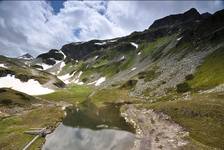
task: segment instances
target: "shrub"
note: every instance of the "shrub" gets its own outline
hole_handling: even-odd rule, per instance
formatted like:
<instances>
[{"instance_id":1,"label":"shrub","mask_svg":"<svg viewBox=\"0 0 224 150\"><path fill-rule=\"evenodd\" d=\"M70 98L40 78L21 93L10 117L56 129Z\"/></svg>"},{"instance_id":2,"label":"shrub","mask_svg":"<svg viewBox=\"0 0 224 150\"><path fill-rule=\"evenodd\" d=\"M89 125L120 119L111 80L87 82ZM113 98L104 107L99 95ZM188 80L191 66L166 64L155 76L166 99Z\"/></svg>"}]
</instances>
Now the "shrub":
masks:
<instances>
[{"instance_id":1,"label":"shrub","mask_svg":"<svg viewBox=\"0 0 224 150\"><path fill-rule=\"evenodd\" d=\"M157 77L160 73L156 72L154 71L156 70L148 70L150 71L145 71L138 73L138 78L141 79L145 79L143 80L147 82L151 81Z\"/></svg>"},{"instance_id":2,"label":"shrub","mask_svg":"<svg viewBox=\"0 0 224 150\"><path fill-rule=\"evenodd\" d=\"M129 80L121 86L121 88L130 89L134 88L137 83L137 80Z\"/></svg>"},{"instance_id":3,"label":"shrub","mask_svg":"<svg viewBox=\"0 0 224 150\"><path fill-rule=\"evenodd\" d=\"M31 67L38 69L43 69L43 67L39 65L32 65Z\"/></svg>"},{"instance_id":4,"label":"shrub","mask_svg":"<svg viewBox=\"0 0 224 150\"><path fill-rule=\"evenodd\" d=\"M82 83L83 81L84 83L88 81L88 77L87 79L86 77L82 79Z\"/></svg>"},{"instance_id":5,"label":"shrub","mask_svg":"<svg viewBox=\"0 0 224 150\"><path fill-rule=\"evenodd\" d=\"M28 76L23 74L19 74L15 76L16 78L20 79L20 81L24 82L28 82L28 81L31 77Z\"/></svg>"},{"instance_id":6,"label":"shrub","mask_svg":"<svg viewBox=\"0 0 224 150\"><path fill-rule=\"evenodd\" d=\"M0 101L0 103L4 105L8 105L12 104L12 100L8 99L4 99Z\"/></svg>"},{"instance_id":7,"label":"shrub","mask_svg":"<svg viewBox=\"0 0 224 150\"><path fill-rule=\"evenodd\" d=\"M144 79L146 75L145 74L147 73L143 72L139 72L141 73L138 73L138 78L140 79Z\"/></svg>"},{"instance_id":8,"label":"shrub","mask_svg":"<svg viewBox=\"0 0 224 150\"><path fill-rule=\"evenodd\" d=\"M183 83L177 84L176 88L178 93L183 93L189 91L191 88L189 84L185 82Z\"/></svg>"},{"instance_id":9,"label":"shrub","mask_svg":"<svg viewBox=\"0 0 224 150\"><path fill-rule=\"evenodd\" d=\"M162 84L166 84L166 81L162 81Z\"/></svg>"},{"instance_id":10,"label":"shrub","mask_svg":"<svg viewBox=\"0 0 224 150\"><path fill-rule=\"evenodd\" d=\"M0 93L6 92L6 89L0 89Z\"/></svg>"},{"instance_id":11,"label":"shrub","mask_svg":"<svg viewBox=\"0 0 224 150\"><path fill-rule=\"evenodd\" d=\"M188 74L190 75L185 76L185 80L187 80L188 81L193 79L194 77L194 75L192 74Z\"/></svg>"}]
</instances>

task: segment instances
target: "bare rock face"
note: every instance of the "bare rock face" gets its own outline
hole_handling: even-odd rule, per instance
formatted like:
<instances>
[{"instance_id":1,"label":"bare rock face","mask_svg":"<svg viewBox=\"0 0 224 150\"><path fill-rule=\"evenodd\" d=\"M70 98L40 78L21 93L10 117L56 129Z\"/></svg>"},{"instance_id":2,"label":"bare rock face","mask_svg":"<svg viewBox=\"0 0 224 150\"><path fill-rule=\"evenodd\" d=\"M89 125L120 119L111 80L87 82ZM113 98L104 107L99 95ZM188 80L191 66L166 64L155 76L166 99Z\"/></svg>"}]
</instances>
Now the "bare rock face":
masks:
<instances>
[{"instance_id":1,"label":"bare rock face","mask_svg":"<svg viewBox=\"0 0 224 150\"><path fill-rule=\"evenodd\" d=\"M84 58L92 52L97 51L101 50L99 49L106 47L103 45L94 44L97 43L102 42L98 40L93 40L88 42L82 43L78 43L80 42L74 43L72 43L64 45L61 49L69 58L75 59L79 60Z\"/></svg>"},{"instance_id":2,"label":"bare rock face","mask_svg":"<svg viewBox=\"0 0 224 150\"><path fill-rule=\"evenodd\" d=\"M43 61L45 63L49 65L53 65L57 62L55 61L61 61L65 59L65 57L63 53L61 52L60 51L60 50L53 49L49 51L49 52L41 54L38 56L37 57L37 58L41 58Z\"/></svg>"}]
</instances>

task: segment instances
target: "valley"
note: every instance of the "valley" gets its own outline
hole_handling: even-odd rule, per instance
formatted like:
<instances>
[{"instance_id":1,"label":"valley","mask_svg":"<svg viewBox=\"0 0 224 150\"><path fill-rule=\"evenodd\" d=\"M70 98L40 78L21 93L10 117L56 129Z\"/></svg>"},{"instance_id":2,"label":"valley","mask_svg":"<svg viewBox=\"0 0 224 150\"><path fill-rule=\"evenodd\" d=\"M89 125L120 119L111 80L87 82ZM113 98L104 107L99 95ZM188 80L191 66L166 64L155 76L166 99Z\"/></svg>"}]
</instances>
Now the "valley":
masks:
<instances>
[{"instance_id":1,"label":"valley","mask_svg":"<svg viewBox=\"0 0 224 150\"><path fill-rule=\"evenodd\" d=\"M29 54L16 58L0 56L0 149L21 149L33 139L33 135L23 134L31 128L45 128L50 129L51 133L36 140L29 149L71 149L76 146L80 149L89 149L96 150L101 149L132 150L155 150L160 149L173 150L177 149L190 150L207 150L224 149L224 37L224 9L209 15L201 14L193 8L183 13L172 15L156 20L149 28L141 32L134 32L128 36L105 40L93 40L85 42L77 42L66 44L59 50L53 49L34 58Z\"/></svg>"}]
</instances>

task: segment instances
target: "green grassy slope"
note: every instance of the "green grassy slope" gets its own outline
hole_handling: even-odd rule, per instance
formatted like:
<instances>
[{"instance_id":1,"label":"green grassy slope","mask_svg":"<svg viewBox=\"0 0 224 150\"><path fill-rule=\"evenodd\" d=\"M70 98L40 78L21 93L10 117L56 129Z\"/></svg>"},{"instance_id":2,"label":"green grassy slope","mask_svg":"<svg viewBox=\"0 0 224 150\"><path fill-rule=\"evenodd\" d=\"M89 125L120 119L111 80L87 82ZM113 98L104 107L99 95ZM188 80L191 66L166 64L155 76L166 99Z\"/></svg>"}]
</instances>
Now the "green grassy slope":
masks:
<instances>
[{"instance_id":1,"label":"green grassy slope","mask_svg":"<svg viewBox=\"0 0 224 150\"><path fill-rule=\"evenodd\" d=\"M172 119L185 128L190 132L190 137L194 140L198 141L204 145L211 147L223 149L224 147L224 119L224 93L217 93L213 94L207 94L201 95L197 94L193 96L191 100L179 100L163 102L159 102L152 104L145 104L140 107L145 107L154 109L154 110L163 112L169 115Z\"/></svg>"},{"instance_id":2,"label":"green grassy slope","mask_svg":"<svg viewBox=\"0 0 224 150\"><path fill-rule=\"evenodd\" d=\"M16 105L17 106L24 107L29 106L33 103L37 102L38 100L34 97L28 95L24 93L19 92L8 88L0 88L0 107L12 107Z\"/></svg>"},{"instance_id":3,"label":"green grassy slope","mask_svg":"<svg viewBox=\"0 0 224 150\"><path fill-rule=\"evenodd\" d=\"M107 103L128 102L132 102L136 100L137 99L129 97L128 92L128 90L124 89L112 88L110 89L104 89L96 91L95 94L90 97L92 103L96 104L98 106L102 106Z\"/></svg>"},{"instance_id":4,"label":"green grassy slope","mask_svg":"<svg viewBox=\"0 0 224 150\"><path fill-rule=\"evenodd\" d=\"M53 127L60 121L63 116L63 112L61 108L53 107L48 107L47 103L39 100L35 97L7 88L0 88L0 149L14 150L15 149L21 149L30 141L35 137L23 133L31 128L49 127ZM40 138L32 145L34 150L41 146L44 141L44 138ZM41 107L33 106L33 104L41 104L43 105Z\"/></svg>"},{"instance_id":5,"label":"green grassy slope","mask_svg":"<svg viewBox=\"0 0 224 150\"><path fill-rule=\"evenodd\" d=\"M192 88L203 89L207 89L218 85L224 83L224 47L220 48L207 57L205 59L201 66L197 69L197 71L194 76L195 76L193 80L189 82L192 87Z\"/></svg>"},{"instance_id":6,"label":"green grassy slope","mask_svg":"<svg viewBox=\"0 0 224 150\"><path fill-rule=\"evenodd\" d=\"M31 128L52 127L56 126L56 124L60 121L63 116L63 112L59 108L53 107L40 107L42 108L34 109L24 114L20 115L3 118L0 121L0 149L3 149L12 150L25 148L23 147L35 137L33 136L25 134L24 135L24 131L26 131ZM40 148L43 142L44 144L44 138L39 138L36 142L32 144L32 149L38 149L39 146Z\"/></svg>"},{"instance_id":7,"label":"green grassy slope","mask_svg":"<svg viewBox=\"0 0 224 150\"><path fill-rule=\"evenodd\" d=\"M140 44L138 49L142 51L143 52L142 55L143 58L147 57L148 55L152 55L150 54L157 52L155 51L159 51L159 49L167 44L171 41L174 36L175 35L170 35L172 36L166 36L159 38L152 42L144 42Z\"/></svg>"},{"instance_id":8,"label":"green grassy slope","mask_svg":"<svg viewBox=\"0 0 224 150\"><path fill-rule=\"evenodd\" d=\"M87 99L88 95L90 95L93 90L93 89L90 88L86 86L73 85L75 86L71 86L62 90L60 90L50 94L40 96L41 98L53 101L64 101L74 104L81 102Z\"/></svg>"}]
</instances>

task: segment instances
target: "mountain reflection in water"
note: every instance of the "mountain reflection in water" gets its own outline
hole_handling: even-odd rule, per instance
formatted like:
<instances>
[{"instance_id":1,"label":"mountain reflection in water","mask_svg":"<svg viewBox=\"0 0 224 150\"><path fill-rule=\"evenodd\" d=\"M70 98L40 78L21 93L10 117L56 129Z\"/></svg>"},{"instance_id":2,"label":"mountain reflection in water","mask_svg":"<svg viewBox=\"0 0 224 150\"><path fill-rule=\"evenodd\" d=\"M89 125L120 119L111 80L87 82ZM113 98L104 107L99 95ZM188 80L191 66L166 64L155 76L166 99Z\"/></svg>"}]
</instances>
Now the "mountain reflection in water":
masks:
<instances>
[{"instance_id":1,"label":"mountain reflection in water","mask_svg":"<svg viewBox=\"0 0 224 150\"><path fill-rule=\"evenodd\" d=\"M54 132L46 137L46 142L44 146L43 147L44 150L130 150L134 143L135 135L132 133L125 131L120 130L108 129L95 130L84 128L74 128L66 126L62 124L61 124Z\"/></svg>"},{"instance_id":2,"label":"mountain reflection in water","mask_svg":"<svg viewBox=\"0 0 224 150\"><path fill-rule=\"evenodd\" d=\"M64 119L62 123L58 126L54 132L46 137L46 141L43 147L44 150L129 150L133 146L135 138L134 129L131 125L125 122L124 118L120 116L120 106L123 104L107 104L106 106L99 108L97 107L89 101L85 101L85 102L81 104L77 107L71 107L66 110L67 115Z\"/></svg>"}]
</instances>

